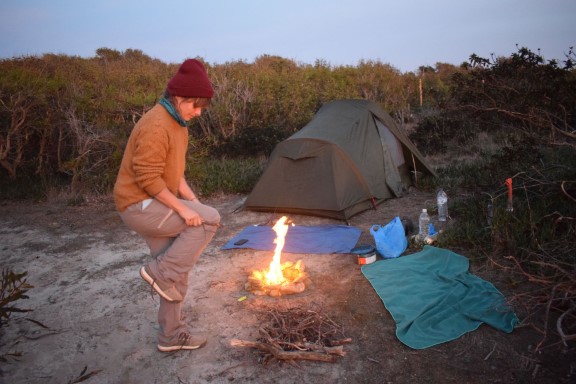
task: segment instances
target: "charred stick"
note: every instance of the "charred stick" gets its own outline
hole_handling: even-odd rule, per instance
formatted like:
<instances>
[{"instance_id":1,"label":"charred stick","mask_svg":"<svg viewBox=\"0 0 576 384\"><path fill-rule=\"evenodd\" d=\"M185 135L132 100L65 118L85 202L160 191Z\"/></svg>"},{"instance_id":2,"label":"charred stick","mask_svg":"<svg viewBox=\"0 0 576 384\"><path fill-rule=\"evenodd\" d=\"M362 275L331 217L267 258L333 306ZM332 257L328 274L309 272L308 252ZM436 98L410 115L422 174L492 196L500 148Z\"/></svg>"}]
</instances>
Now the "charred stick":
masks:
<instances>
[{"instance_id":1,"label":"charred stick","mask_svg":"<svg viewBox=\"0 0 576 384\"><path fill-rule=\"evenodd\" d=\"M332 355L316 352L294 351L284 351L275 347L274 346L258 342L244 340L234 339L230 341L232 346L251 347L270 354L275 358L281 360L306 360L328 362L336 362L336 355Z\"/></svg>"}]
</instances>

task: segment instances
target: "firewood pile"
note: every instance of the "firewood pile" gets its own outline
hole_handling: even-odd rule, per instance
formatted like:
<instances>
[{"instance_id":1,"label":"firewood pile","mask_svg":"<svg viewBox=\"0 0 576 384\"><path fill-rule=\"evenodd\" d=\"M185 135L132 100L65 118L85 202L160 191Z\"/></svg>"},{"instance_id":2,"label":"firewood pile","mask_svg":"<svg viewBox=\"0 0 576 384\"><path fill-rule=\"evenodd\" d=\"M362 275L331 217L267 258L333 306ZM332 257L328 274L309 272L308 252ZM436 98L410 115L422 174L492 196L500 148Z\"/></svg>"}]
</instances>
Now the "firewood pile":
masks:
<instances>
[{"instance_id":1,"label":"firewood pile","mask_svg":"<svg viewBox=\"0 0 576 384\"><path fill-rule=\"evenodd\" d=\"M345 337L341 326L320 310L305 309L297 307L287 309L269 308L263 312L263 325L259 330L259 337L257 341L251 341L234 339L230 342L232 346L248 347L257 349L260 353L262 363L266 364L276 361L285 361L291 364L296 364L296 360L303 360L329 362L335 362L341 357L345 356L344 345L353 342L351 338Z\"/></svg>"}]
</instances>

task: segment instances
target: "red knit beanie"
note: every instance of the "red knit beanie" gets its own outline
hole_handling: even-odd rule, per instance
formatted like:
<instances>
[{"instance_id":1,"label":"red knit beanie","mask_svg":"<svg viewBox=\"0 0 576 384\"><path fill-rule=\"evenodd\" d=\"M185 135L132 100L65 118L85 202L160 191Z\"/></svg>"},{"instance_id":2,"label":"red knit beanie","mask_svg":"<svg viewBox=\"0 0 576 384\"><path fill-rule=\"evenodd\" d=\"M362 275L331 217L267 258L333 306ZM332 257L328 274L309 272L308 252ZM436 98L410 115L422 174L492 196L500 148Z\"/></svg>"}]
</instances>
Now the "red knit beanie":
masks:
<instances>
[{"instance_id":1,"label":"red knit beanie","mask_svg":"<svg viewBox=\"0 0 576 384\"><path fill-rule=\"evenodd\" d=\"M214 94L214 91L208 78L206 70L203 64L199 61L195 59L188 59L181 65L176 74L172 77L168 83L167 88L172 96L191 97L212 98Z\"/></svg>"}]
</instances>

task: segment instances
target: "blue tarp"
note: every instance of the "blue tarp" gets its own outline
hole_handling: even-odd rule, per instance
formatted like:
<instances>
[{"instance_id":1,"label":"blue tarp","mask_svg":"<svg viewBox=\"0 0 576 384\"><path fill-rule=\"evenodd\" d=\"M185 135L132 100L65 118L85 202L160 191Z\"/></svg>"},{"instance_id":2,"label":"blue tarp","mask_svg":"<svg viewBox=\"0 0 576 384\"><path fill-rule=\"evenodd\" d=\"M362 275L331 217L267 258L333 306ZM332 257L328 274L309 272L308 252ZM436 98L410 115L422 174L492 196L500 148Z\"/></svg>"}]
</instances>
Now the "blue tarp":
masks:
<instances>
[{"instance_id":1,"label":"blue tarp","mask_svg":"<svg viewBox=\"0 0 576 384\"><path fill-rule=\"evenodd\" d=\"M298 226L289 226L286 237L283 252L289 253L312 254L349 253L351 249L355 246L361 234L361 230L355 227L342 225ZM248 248L259 250L274 250L276 245L274 241L276 234L271 226L251 226L245 228L237 235L225 244L221 249ZM234 245L238 240L245 239L249 241L241 245Z\"/></svg>"},{"instance_id":2,"label":"blue tarp","mask_svg":"<svg viewBox=\"0 0 576 384\"><path fill-rule=\"evenodd\" d=\"M371 284L396 322L396 336L405 344L414 349L421 349L456 339L466 333L475 330L483 323L510 334L518 322L518 318L507 303L505 297L490 283L474 275L469 272L469 260L465 257L444 249L429 246L425 246L421 252L393 259L383 260L362 267L362 272Z\"/></svg>"}]
</instances>

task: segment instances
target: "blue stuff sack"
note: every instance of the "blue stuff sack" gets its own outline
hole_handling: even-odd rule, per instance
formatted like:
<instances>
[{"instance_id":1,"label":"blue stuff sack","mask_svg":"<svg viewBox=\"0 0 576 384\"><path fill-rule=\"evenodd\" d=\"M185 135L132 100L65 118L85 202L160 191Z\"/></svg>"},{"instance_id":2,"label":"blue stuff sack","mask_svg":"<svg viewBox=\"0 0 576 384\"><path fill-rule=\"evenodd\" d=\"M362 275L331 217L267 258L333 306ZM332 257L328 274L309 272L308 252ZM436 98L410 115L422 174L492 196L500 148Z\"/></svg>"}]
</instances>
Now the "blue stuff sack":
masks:
<instances>
[{"instance_id":1,"label":"blue stuff sack","mask_svg":"<svg viewBox=\"0 0 576 384\"><path fill-rule=\"evenodd\" d=\"M403 225L399 217L395 217L392 221L383 227L379 225L374 225L370 228L370 232L374 238L377 251L385 258L395 258L401 255L406 249L408 244Z\"/></svg>"}]
</instances>

